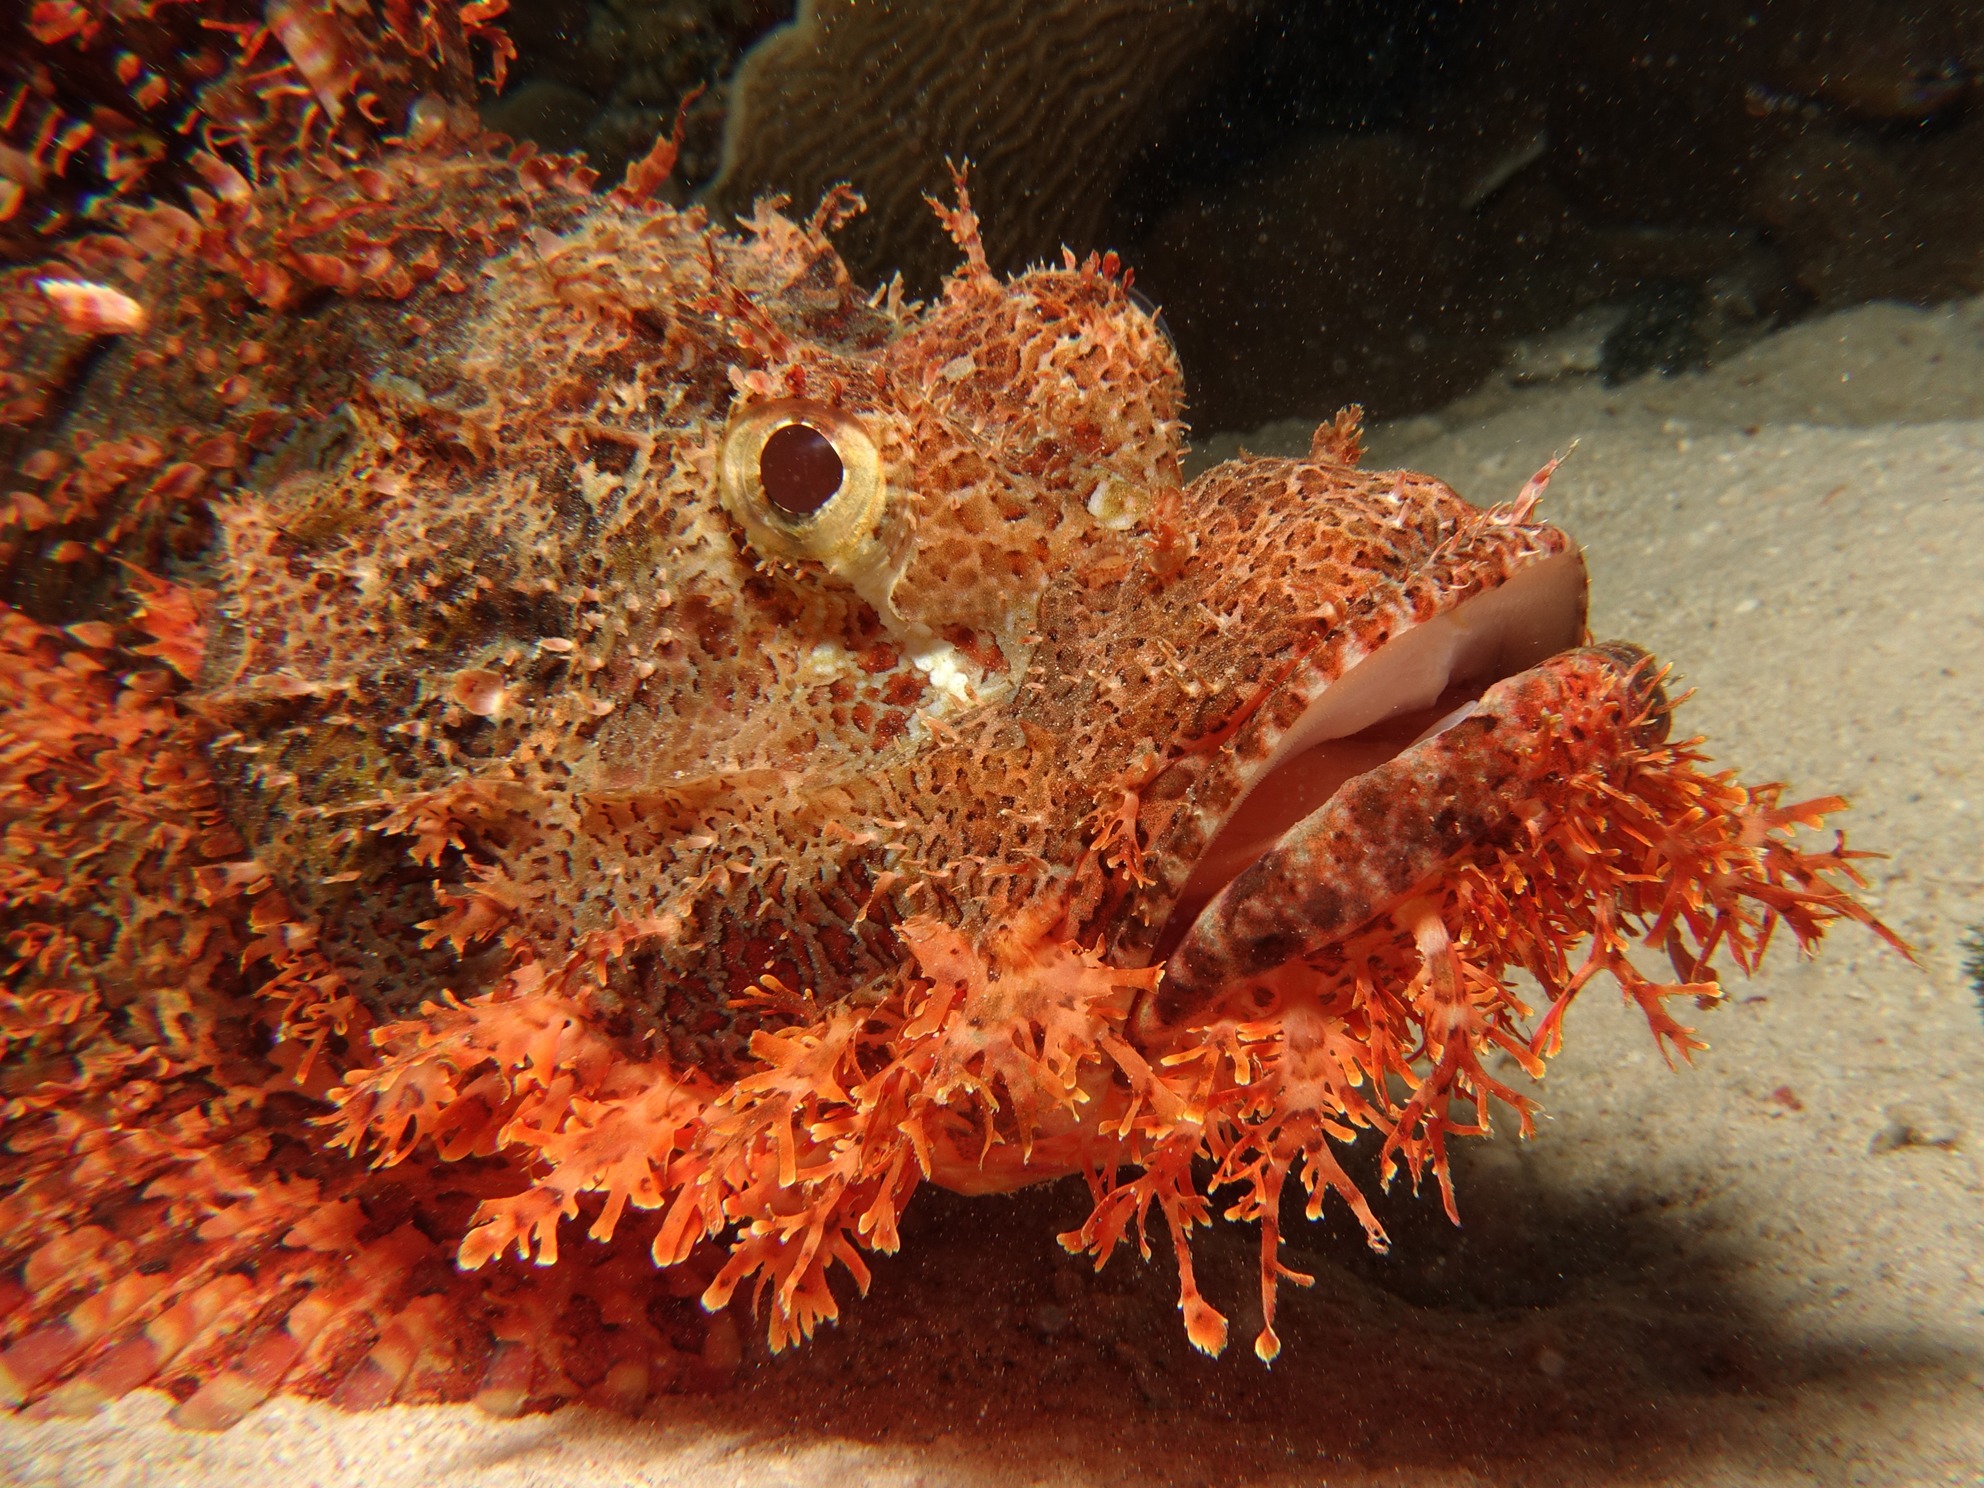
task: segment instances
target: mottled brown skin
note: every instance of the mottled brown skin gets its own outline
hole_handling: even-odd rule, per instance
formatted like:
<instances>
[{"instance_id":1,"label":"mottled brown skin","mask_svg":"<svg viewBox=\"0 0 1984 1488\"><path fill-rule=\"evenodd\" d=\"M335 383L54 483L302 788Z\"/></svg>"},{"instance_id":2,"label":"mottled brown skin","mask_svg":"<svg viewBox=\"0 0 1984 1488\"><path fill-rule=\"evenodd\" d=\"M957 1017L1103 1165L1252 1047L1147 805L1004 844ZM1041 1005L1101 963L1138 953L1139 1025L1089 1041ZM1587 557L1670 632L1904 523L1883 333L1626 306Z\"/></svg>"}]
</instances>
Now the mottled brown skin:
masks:
<instances>
[{"instance_id":1,"label":"mottled brown skin","mask_svg":"<svg viewBox=\"0 0 1984 1488\"><path fill-rule=\"evenodd\" d=\"M628 1037L728 1068L755 1022L728 1004L761 975L840 996L885 977L901 962L890 921L924 907L981 927L1050 892L1069 896L1068 931L1145 951L1176 887L1276 723L1353 658L1564 539L1546 527L1495 527L1437 483L1319 460L1231 466L1182 491L1179 372L1148 318L1096 267L1041 271L1008 286L968 271L924 314L867 303L819 235L767 217L755 239L710 238L696 215L604 202L584 216L569 194L474 158L399 164L392 183L430 188L401 242L422 248L425 223L493 223L492 252L444 261L468 286L420 285L385 320L333 295L309 316L265 311L224 276L178 265L159 300L186 307L117 359L73 415L75 429L216 419L244 432L273 425L188 575L217 591L214 637L193 705L243 740L221 749L233 819L364 1002L379 1016L411 1012L441 986L467 996L500 974L496 936L551 964L634 919L676 925L616 973L610 997ZM883 445L903 571L891 594L900 616L983 663L988 705L916 723L937 695L873 607L817 567L760 560L719 507L711 469L726 420L755 400L800 395L855 415ZM1097 807L1140 775L1154 883L1131 894L1081 861ZM232 411L157 342L225 336L267 348ZM1091 492L1114 481L1143 515L1113 531L1086 510ZM485 717L462 706L459 677L500 678L501 709ZM1227 751L1189 751L1274 684ZM807 657L823 645L846 655L830 677L806 680ZM426 829L438 844L411 867L404 837Z\"/></svg>"},{"instance_id":2,"label":"mottled brown skin","mask_svg":"<svg viewBox=\"0 0 1984 1488\"><path fill-rule=\"evenodd\" d=\"M880 872L950 871L973 854L1068 861L1070 790L1040 767L1024 729L993 729L997 711L957 717L970 742L944 743L917 719L936 694L871 606L818 569L760 561L719 507L711 470L726 418L756 397L808 395L859 418L885 451L902 576L893 591L901 625L920 626L982 665L989 691L1012 688L1035 645L1033 616L1050 575L1079 584L1108 569L1113 592L1140 563L1141 535L1105 532L1080 503L1103 480L1145 491L1176 486L1177 370L1149 322L1096 269L1041 272L1012 293L988 279L968 280L923 318L865 303L820 238L768 217L758 240L709 239L697 217L604 206L553 250L540 241L494 263L472 310L353 387L346 434L326 459L221 511L218 637L201 683L208 712L270 743L238 777L238 811L263 859L284 871L381 1013L410 1011L433 985L369 969L404 965L435 905L380 916L405 845L349 828L428 808L468 831L440 853L438 888L489 909L486 924L550 962L632 918L679 924L613 991L635 1037L664 1036L696 1062L733 1060L743 1034L727 1004L765 970L792 986L853 991L894 966L889 897L869 905ZM999 814L1005 779L1033 778L1053 803L1040 821ZM501 709L479 717L457 702L456 678L472 671L501 678ZM702 302L735 291L755 297L751 319L710 312ZM1021 363L1069 358L1065 385ZM968 376L943 375L969 347L983 365ZM1010 778L988 769L987 748L1014 762ZM1019 709L1059 726L1066 708ZM925 880L941 898L971 888Z\"/></svg>"}]
</instances>

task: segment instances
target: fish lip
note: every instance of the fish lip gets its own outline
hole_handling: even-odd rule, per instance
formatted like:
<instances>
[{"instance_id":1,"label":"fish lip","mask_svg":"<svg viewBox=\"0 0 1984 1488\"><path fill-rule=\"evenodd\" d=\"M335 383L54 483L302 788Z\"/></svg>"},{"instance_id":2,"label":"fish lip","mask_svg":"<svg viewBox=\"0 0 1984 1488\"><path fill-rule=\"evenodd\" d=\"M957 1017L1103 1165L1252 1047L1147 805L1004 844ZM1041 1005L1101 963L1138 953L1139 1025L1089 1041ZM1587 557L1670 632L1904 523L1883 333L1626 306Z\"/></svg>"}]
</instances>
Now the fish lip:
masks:
<instances>
[{"instance_id":1,"label":"fish lip","mask_svg":"<svg viewBox=\"0 0 1984 1488\"><path fill-rule=\"evenodd\" d=\"M1193 918L1158 984L1136 1009L1136 1033L1151 1046L1225 1005L1230 993L1250 988L1257 999L1279 973L1294 972L1349 936L1401 929L1400 906L1438 894L1457 864L1481 850L1523 858L1562 822L1594 808L1593 778L1623 785L1633 764L1664 743L1672 718L1660 666L1639 646L1615 642L1579 645L1489 685L1454 725L1428 730L1385 762L1348 779L1321 805L1289 826Z\"/></svg>"},{"instance_id":2,"label":"fish lip","mask_svg":"<svg viewBox=\"0 0 1984 1488\"><path fill-rule=\"evenodd\" d=\"M1423 617L1398 614L1380 643L1344 664L1347 624L1332 629L1300 672L1282 683L1206 772L1228 797L1219 808L1204 806L1154 846L1155 873L1144 921L1123 938L1123 947L1146 963L1166 961L1220 890L1328 797L1291 812L1249 857L1219 867L1222 837L1263 785L1315 750L1382 734L1383 726L1439 700L1455 680L1469 699L1493 684L1577 645L1585 638L1585 576L1582 552L1560 529L1540 525L1505 528L1508 540L1485 563L1472 564L1463 576L1442 573L1441 604ZM1389 751L1363 768L1369 769L1456 722L1472 704L1450 696L1443 716L1425 720L1433 726L1382 745ZM1213 794L1202 777L1187 798ZM1470 648L1468 639L1492 642L1499 635L1505 643ZM1179 851L1179 837L1197 840L1191 851ZM1362 772L1352 769L1336 788Z\"/></svg>"}]
</instances>

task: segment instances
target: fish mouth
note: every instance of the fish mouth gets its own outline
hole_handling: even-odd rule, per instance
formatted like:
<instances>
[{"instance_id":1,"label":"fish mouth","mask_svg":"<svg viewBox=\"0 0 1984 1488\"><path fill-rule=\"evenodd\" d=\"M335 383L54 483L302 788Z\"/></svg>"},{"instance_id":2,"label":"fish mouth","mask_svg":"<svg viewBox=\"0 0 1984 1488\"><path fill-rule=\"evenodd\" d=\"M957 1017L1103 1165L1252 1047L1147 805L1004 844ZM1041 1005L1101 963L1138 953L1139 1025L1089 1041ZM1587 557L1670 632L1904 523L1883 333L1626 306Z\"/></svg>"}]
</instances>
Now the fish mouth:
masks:
<instances>
[{"instance_id":1,"label":"fish mouth","mask_svg":"<svg viewBox=\"0 0 1984 1488\"><path fill-rule=\"evenodd\" d=\"M1470 715L1491 686L1580 644L1584 636L1586 579L1582 555L1573 545L1536 555L1497 584L1395 634L1316 693L1263 757L1246 769L1239 793L1194 861L1152 946L1152 961L1168 962L1224 889L1328 803L1348 783L1446 731Z\"/></svg>"}]
</instances>

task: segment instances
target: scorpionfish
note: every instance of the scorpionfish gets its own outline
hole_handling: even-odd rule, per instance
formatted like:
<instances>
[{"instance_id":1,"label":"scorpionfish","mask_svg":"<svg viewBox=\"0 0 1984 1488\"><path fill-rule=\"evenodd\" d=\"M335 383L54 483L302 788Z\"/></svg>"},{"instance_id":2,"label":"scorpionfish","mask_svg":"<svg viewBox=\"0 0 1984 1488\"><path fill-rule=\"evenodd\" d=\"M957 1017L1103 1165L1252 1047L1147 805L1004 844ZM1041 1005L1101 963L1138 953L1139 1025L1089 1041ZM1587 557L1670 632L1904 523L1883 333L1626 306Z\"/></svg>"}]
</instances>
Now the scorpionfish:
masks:
<instances>
[{"instance_id":1,"label":"scorpionfish","mask_svg":"<svg viewBox=\"0 0 1984 1488\"><path fill-rule=\"evenodd\" d=\"M192 107L140 183L85 204L49 166L7 209L68 217L5 272L0 421L12 473L0 511L0 809L7 988L0 996L0 1400L78 1414L141 1386L171 1391L181 1423L220 1427L279 1390L361 1405L472 1398L498 1412L580 1398L628 1408L735 1361L739 1314L787 1347L833 1318L924 1185L982 1194L1082 1174L1094 1207L1061 1244L1094 1260L1168 1234L1190 1341L1218 1353L1228 1326L1193 1280L1192 1233L1222 1213L1260 1229L1260 1358L1273 1360L1284 1188L1387 1239L1342 1153L1367 1140L1382 1178L1430 1179L1453 1213L1448 1144L1532 1103L1494 1070L1542 1071L1574 998L1601 976L1635 1000L1669 1054L1698 1047L1669 1004L1717 996L1716 953L1748 970L1778 928L1806 947L1843 915L1886 933L1852 897L1854 853L1797 839L1843 803L1743 785L1673 738L1662 668L1634 646L1590 637L1580 549L1536 514L1547 470L1506 505L1477 508L1428 475L1362 469L1356 411L1322 425L1303 459L1238 458L1186 481L1181 367L1113 255L994 274L961 176L939 212L960 265L928 304L852 284L830 236L858 203L838 192L802 221L769 202L732 230L662 201L673 138L602 193L582 165L487 136L445 88L489 48L494 4L55 4L34 10L51 65L117 52L129 115ZM243 11L199 36L239 53L178 73L141 30ZM1 123L56 119L67 95L38 83ZM1672 966L1662 982L1629 957L1639 943Z\"/></svg>"}]
</instances>

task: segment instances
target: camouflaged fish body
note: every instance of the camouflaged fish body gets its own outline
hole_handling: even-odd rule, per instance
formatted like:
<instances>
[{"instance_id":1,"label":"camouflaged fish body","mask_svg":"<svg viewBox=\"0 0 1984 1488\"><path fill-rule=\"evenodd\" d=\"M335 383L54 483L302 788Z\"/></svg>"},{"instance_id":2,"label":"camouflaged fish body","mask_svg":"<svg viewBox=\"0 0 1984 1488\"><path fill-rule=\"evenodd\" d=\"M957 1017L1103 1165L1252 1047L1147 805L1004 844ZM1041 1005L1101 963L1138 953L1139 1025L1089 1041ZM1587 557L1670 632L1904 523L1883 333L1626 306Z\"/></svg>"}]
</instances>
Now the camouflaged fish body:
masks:
<instances>
[{"instance_id":1,"label":"camouflaged fish body","mask_svg":"<svg viewBox=\"0 0 1984 1488\"><path fill-rule=\"evenodd\" d=\"M185 1422L222 1425L278 1388L360 1404L471 1396L503 1412L578 1396L624 1407L736 1366L739 1288L782 1347L831 1317L925 1182L980 1193L1083 1172L1096 1205L1064 1243L1101 1261L1155 1218L1172 1233L1189 1336L1217 1352L1227 1328L1193 1281L1189 1233L1220 1204L1263 1230L1261 1357L1273 1358L1280 1199L1290 1176L1385 1236L1336 1153L1369 1132L1384 1168L1448 1183L1447 1138L1483 1130L1488 1102L1532 1108L1483 1064L1497 1050L1538 1072L1575 994L1603 971L1635 998L1669 1048L1694 1048L1666 1001L1714 994L1713 950L1748 968L1776 924L1807 945L1853 902L1849 853L1790 841L1834 808L1700 772L1647 656L1587 637L1582 557L1535 513L1547 470L1509 505L1478 509L1429 476L1361 469L1354 414L1322 427L1305 459L1238 459L1184 483L1180 368L1112 257L993 276L963 187L939 210L962 265L928 305L853 286L830 243L846 197L799 224L767 206L735 233L655 201L668 143L603 196L574 163L497 151L461 118L417 113L405 136L356 157L305 151L254 183L214 156L191 210L159 202L6 283L20 448L7 530L0 797L8 832L0 1390L39 1409L82 1411L142 1384L175 1390ZM1669 955L1676 980L1653 983L1624 954L1640 938ZM1520 968L1550 1001L1531 1010L1510 985Z\"/></svg>"}]
</instances>

